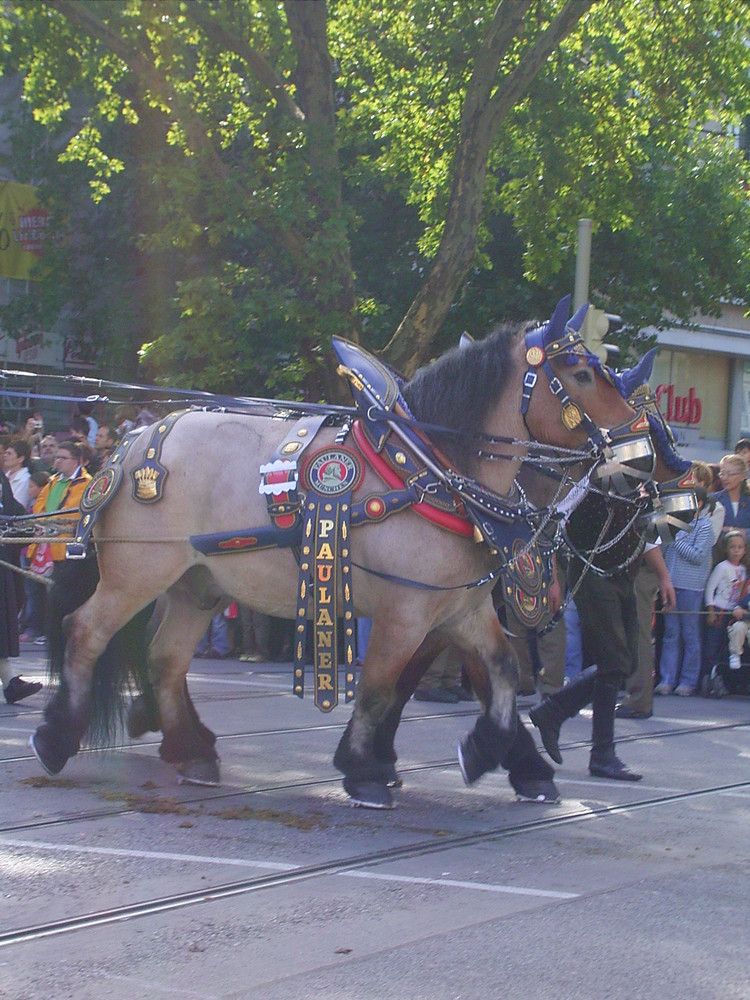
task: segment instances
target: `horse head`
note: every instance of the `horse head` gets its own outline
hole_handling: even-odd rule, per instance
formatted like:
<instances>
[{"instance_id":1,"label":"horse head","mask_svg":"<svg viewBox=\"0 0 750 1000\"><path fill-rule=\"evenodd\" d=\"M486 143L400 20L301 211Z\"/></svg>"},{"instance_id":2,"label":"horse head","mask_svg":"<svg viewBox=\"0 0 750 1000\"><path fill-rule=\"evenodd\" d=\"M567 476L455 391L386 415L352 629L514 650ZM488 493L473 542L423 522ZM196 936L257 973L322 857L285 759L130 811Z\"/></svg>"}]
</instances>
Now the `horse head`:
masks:
<instances>
[{"instance_id":1,"label":"horse head","mask_svg":"<svg viewBox=\"0 0 750 1000\"><path fill-rule=\"evenodd\" d=\"M584 306L568 321L570 297L566 296L558 304L551 318L546 324L526 331L523 343L527 368L523 383L521 410L529 433L537 440L544 440L560 447L588 447L590 454L600 460L596 475L602 486L622 494L633 493L654 474L655 452L649 437L649 422L627 399L610 372L585 345L579 333L589 306ZM548 391L540 391L536 386L546 384Z\"/></svg>"},{"instance_id":2,"label":"horse head","mask_svg":"<svg viewBox=\"0 0 750 1000\"><path fill-rule=\"evenodd\" d=\"M548 323L527 332L525 339L525 360L528 367L524 381L522 408L529 433L538 438L540 431L535 432L532 394L541 373L546 379L551 395L542 395L541 411L546 407L544 438L564 446L560 438L554 440L555 406L550 407L551 396L556 398L558 410L558 435L561 427L580 439L587 439L590 449L602 456L591 478L601 488L622 496L645 491L651 501L641 526L650 537L660 536L664 542L670 541L675 531L692 521L697 508L690 463L677 454L674 437L648 385L656 350L649 351L635 367L617 374L587 349L579 334L588 306L583 306L568 322L569 300L567 296L560 301Z\"/></svg>"}]
</instances>

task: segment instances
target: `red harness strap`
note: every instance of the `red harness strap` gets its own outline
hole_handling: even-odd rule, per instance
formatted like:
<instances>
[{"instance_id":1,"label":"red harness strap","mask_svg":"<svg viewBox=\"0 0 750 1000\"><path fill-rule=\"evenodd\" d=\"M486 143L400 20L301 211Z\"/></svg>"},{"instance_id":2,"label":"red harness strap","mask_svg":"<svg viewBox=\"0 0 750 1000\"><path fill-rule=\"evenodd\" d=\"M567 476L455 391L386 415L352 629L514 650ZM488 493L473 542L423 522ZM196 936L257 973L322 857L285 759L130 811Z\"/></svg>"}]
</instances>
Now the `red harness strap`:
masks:
<instances>
[{"instance_id":1,"label":"red harness strap","mask_svg":"<svg viewBox=\"0 0 750 1000\"><path fill-rule=\"evenodd\" d=\"M371 446L365 437L359 419L353 424L352 433L355 441L362 455L372 468L389 487L396 489L404 487L404 482L400 477ZM442 511L424 502L411 507L415 512L440 527L469 538L474 536L474 527L466 516Z\"/></svg>"}]
</instances>

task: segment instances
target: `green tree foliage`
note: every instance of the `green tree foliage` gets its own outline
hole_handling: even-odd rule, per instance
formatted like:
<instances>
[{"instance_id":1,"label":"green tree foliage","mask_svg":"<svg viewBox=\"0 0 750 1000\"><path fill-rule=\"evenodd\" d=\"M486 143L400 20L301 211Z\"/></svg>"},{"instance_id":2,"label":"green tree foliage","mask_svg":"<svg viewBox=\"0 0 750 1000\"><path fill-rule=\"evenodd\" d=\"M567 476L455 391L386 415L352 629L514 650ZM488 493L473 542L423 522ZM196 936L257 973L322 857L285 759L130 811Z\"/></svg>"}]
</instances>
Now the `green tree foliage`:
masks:
<instances>
[{"instance_id":1,"label":"green tree foliage","mask_svg":"<svg viewBox=\"0 0 750 1000\"><path fill-rule=\"evenodd\" d=\"M35 168L65 239L50 256L38 293L2 317L11 331L50 323L65 310L76 331L97 337L112 363L121 364L143 344L141 373L167 382L229 391L330 396L335 391L325 349L332 332L358 339L409 372L467 327L478 333L493 319L544 315L553 300L572 285L576 220L589 215L597 222L592 283L604 304L636 324L661 322L666 309L685 317L696 307L714 311L721 296L742 297L748 286L746 163L721 135L705 136L700 127L711 119L720 133L750 110L748 7L717 0L501 0L411 0L388 4L373 0L237 0L215 3L204 0L28 0L1 4L4 71L23 76L24 114L16 124L14 174L25 181L23 152L36 143Z\"/></svg>"}]
</instances>

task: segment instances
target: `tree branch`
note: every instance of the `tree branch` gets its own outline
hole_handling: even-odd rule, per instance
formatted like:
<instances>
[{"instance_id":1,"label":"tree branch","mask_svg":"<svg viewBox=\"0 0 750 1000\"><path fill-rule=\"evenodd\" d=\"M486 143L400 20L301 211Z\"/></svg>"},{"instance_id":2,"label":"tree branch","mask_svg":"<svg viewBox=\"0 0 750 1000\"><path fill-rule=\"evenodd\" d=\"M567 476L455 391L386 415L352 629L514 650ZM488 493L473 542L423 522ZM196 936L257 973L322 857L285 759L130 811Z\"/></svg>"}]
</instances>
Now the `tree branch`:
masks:
<instances>
[{"instance_id":1,"label":"tree branch","mask_svg":"<svg viewBox=\"0 0 750 1000\"><path fill-rule=\"evenodd\" d=\"M495 132L511 108L521 99L549 56L571 32L579 21L598 0L568 0L567 4L543 33L537 38L529 51L511 73L500 81L489 104L487 127Z\"/></svg>"},{"instance_id":2,"label":"tree branch","mask_svg":"<svg viewBox=\"0 0 750 1000\"><path fill-rule=\"evenodd\" d=\"M205 154L209 171L213 179L223 182L230 181L240 192L245 191L240 181L233 173L212 142L203 122L192 110L149 60L130 46L124 38L94 14L91 8L78 0L41 0L49 7L54 9L68 20L121 59L139 82L161 98L184 127L191 149ZM306 241L291 228L279 226L274 232L274 237L297 266L304 266L307 259ZM249 193L244 192L244 197L250 198Z\"/></svg>"},{"instance_id":3,"label":"tree branch","mask_svg":"<svg viewBox=\"0 0 750 1000\"><path fill-rule=\"evenodd\" d=\"M469 84L462 114L462 124L472 118L486 103L501 61L510 45L522 28L525 15L534 0L501 0L496 9L488 32L477 54Z\"/></svg>"},{"instance_id":4,"label":"tree branch","mask_svg":"<svg viewBox=\"0 0 750 1000\"><path fill-rule=\"evenodd\" d=\"M239 36L231 33L220 21L201 4L194 2L185 6L185 13L203 32L207 38L221 48L233 52L250 68L257 79L269 93L283 112L289 117L300 122L304 121L305 115L289 94L283 81L275 72L265 57Z\"/></svg>"},{"instance_id":5,"label":"tree branch","mask_svg":"<svg viewBox=\"0 0 750 1000\"><path fill-rule=\"evenodd\" d=\"M200 152L206 155L213 171L220 180L226 180L229 176L229 169L212 142L201 119L193 113L162 74L139 52L130 46L125 39L94 14L92 8L78 0L42 0L47 6L55 9L68 20L119 57L139 81L168 105L180 120L193 153Z\"/></svg>"},{"instance_id":6,"label":"tree branch","mask_svg":"<svg viewBox=\"0 0 750 1000\"><path fill-rule=\"evenodd\" d=\"M503 0L496 9L488 34L480 50L469 85L462 112L461 135L455 161L453 184L440 245L427 277L396 331L383 352L393 366L409 375L429 356L432 344L472 263L480 224L489 153L501 124L511 109L523 96L553 50L597 0L569 0L555 19L537 38L517 66L497 83L496 75L503 54L523 29L523 16L532 5L526 0Z\"/></svg>"}]
</instances>

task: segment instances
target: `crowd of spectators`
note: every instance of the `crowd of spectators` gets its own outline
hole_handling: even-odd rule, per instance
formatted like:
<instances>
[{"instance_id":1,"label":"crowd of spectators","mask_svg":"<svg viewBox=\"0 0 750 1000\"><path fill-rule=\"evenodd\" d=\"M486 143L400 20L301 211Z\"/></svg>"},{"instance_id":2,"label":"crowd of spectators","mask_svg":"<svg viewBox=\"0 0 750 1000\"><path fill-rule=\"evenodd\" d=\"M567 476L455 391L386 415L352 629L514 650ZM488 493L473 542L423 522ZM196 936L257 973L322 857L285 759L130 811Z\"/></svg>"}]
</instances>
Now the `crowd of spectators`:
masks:
<instances>
[{"instance_id":1,"label":"crowd of spectators","mask_svg":"<svg viewBox=\"0 0 750 1000\"><path fill-rule=\"evenodd\" d=\"M636 597L641 589L647 597L638 603L639 630L642 638L639 648L639 667L630 677L616 713L620 717L642 719L652 716L654 696L695 696L720 697L728 693L750 695L750 657L747 653L747 639L750 632L750 548L746 539L750 523L750 439L739 440L733 453L725 455L718 464L695 462L693 467L699 511L692 525L678 532L673 542L661 550L676 596L676 607L662 609L656 587L648 587L649 567L644 564L635 576ZM555 677L560 688L587 666L582 650L575 603L571 601L561 627L567 634L565 640L564 680L561 676L561 654L556 652L553 664L542 662L534 635L526 636L527 653L535 662L535 680L531 682L527 671L522 671L520 694L550 694L550 676Z\"/></svg>"}]
</instances>

